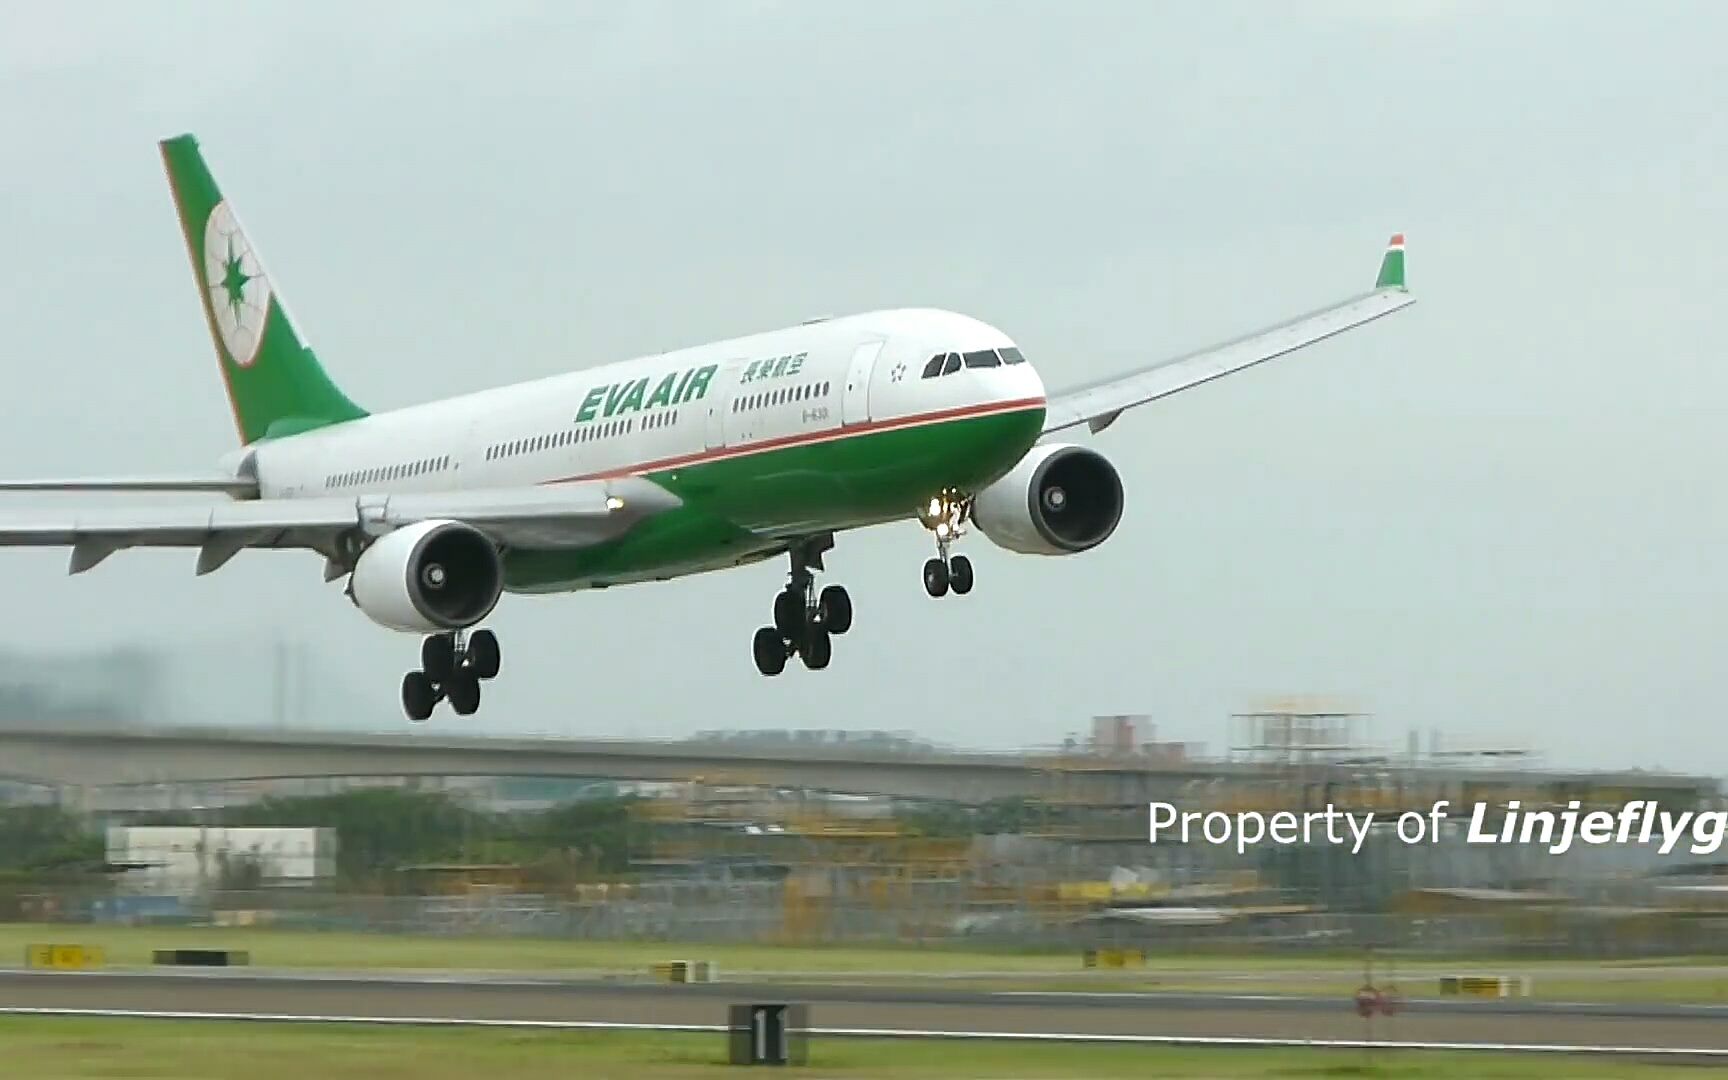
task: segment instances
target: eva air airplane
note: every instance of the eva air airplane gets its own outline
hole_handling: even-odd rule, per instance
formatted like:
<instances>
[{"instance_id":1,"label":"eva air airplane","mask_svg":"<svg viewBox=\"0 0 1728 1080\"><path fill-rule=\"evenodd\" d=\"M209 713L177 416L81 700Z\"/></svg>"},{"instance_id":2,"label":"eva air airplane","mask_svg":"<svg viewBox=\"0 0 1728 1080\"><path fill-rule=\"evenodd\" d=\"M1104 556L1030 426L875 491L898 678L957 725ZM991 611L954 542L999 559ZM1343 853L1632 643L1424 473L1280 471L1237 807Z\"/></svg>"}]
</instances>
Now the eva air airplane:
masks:
<instances>
[{"instance_id":1,"label":"eva air airplane","mask_svg":"<svg viewBox=\"0 0 1728 1080\"><path fill-rule=\"evenodd\" d=\"M337 388L295 326L273 281L190 135L159 144L241 444L206 475L15 481L0 490L101 492L110 497L66 511L20 510L0 518L0 545L71 547L70 573L83 573L123 547L196 547L198 574L216 570L245 548L307 549L324 557L326 582L347 578L346 595L374 623L423 636L419 667L401 680L406 715L423 721L444 698L463 716L479 708L481 682L499 673L499 643L479 627L505 593L554 593L668 579L786 557L790 576L750 647L762 675L780 675L793 655L821 670L854 617L844 586L815 584L837 532L912 518L933 535L935 554L923 565L923 586L933 598L971 591L975 569L953 546L970 525L1000 547L1022 554L1071 555L1096 547L1115 532L1125 500L1118 472L1098 450L1048 437L1071 428L1102 432L1122 411L1299 349L1408 306L1402 237L1393 237L1372 290L1225 344L1053 394L1007 334L968 316L931 309L878 310L647 356L386 412L370 413ZM123 498L127 492L203 494L176 506Z\"/></svg>"}]
</instances>

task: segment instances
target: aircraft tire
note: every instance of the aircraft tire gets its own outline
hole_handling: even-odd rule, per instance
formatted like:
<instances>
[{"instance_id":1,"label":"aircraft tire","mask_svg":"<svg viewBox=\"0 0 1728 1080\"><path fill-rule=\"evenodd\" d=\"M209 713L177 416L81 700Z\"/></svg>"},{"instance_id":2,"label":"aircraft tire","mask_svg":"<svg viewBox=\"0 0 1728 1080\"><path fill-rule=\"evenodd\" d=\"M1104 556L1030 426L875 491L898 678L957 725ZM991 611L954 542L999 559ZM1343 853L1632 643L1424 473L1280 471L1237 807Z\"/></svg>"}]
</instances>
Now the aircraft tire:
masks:
<instances>
[{"instance_id":1,"label":"aircraft tire","mask_svg":"<svg viewBox=\"0 0 1728 1080\"><path fill-rule=\"evenodd\" d=\"M457 660L452 637L448 634L441 633L427 636L423 641L421 657L423 674L432 684L441 686L449 681L455 671Z\"/></svg>"},{"instance_id":2,"label":"aircraft tire","mask_svg":"<svg viewBox=\"0 0 1728 1080\"><path fill-rule=\"evenodd\" d=\"M417 723L422 722L429 718L437 701L437 694L431 681L423 671L411 671L404 676L402 684L402 700L405 713L410 720Z\"/></svg>"},{"instance_id":3,"label":"aircraft tire","mask_svg":"<svg viewBox=\"0 0 1728 1080\"><path fill-rule=\"evenodd\" d=\"M955 555L951 560L949 566L950 585L954 594L959 595L964 595L970 592L975 582L975 574L970 559L963 555Z\"/></svg>"},{"instance_id":4,"label":"aircraft tire","mask_svg":"<svg viewBox=\"0 0 1728 1080\"><path fill-rule=\"evenodd\" d=\"M455 712L463 716L472 715L479 708L481 697L480 681L470 672L460 672L445 686L445 692Z\"/></svg>"},{"instance_id":5,"label":"aircraft tire","mask_svg":"<svg viewBox=\"0 0 1728 1080\"><path fill-rule=\"evenodd\" d=\"M773 605L774 627L784 639L796 641L801 637L806 619L804 596L802 592L786 589L777 594Z\"/></svg>"},{"instance_id":6,"label":"aircraft tire","mask_svg":"<svg viewBox=\"0 0 1728 1080\"><path fill-rule=\"evenodd\" d=\"M473 675L482 680L488 680L496 677L500 669L501 655L497 639L494 633L486 628L474 632L470 635L467 643L466 652Z\"/></svg>"},{"instance_id":7,"label":"aircraft tire","mask_svg":"<svg viewBox=\"0 0 1728 1080\"><path fill-rule=\"evenodd\" d=\"M849 594L843 586L831 585L824 588L820 596L819 605L823 626L830 634L843 635L850 629L853 619L853 608Z\"/></svg>"},{"instance_id":8,"label":"aircraft tire","mask_svg":"<svg viewBox=\"0 0 1728 1080\"><path fill-rule=\"evenodd\" d=\"M774 627L761 627L755 633L752 643L753 658L760 673L765 676L774 676L780 674L784 669L787 657L786 653L785 640L778 629Z\"/></svg>"},{"instance_id":9,"label":"aircraft tire","mask_svg":"<svg viewBox=\"0 0 1728 1080\"><path fill-rule=\"evenodd\" d=\"M803 647L800 652L806 667L811 670L821 670L827 668L832 656L832 641L829 632L821 627L814 627L809 632Z\"/></svg>"},{"instance_id":10,"label":"aircraft tire","mask_svg":"<svg viewBox=\"0 0 1728 1080\"><path fill-rule=\"evenodd\" d=\"M950 577L947 564L937 558L932 558L925 563L923 570L923 580L926 591L932 597L942 597L949 591Z\"/></svg>"}]
</instances>

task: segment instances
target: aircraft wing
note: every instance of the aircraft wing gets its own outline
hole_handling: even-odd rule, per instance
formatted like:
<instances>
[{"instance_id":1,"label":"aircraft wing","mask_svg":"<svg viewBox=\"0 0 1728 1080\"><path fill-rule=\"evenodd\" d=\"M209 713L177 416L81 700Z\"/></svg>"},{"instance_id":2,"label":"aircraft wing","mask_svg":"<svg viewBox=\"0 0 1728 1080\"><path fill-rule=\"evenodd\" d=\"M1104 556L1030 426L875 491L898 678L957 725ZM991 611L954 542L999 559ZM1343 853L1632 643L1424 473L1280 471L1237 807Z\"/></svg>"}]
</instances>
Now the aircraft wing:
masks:
<instances>
[{"instance_id":1,"label":"aircraft wing","mask_svg":"<svg viewBox=\"0 0 1728 1080\"><path fill-rule=\"evenodd\" d=\"M1405 288L1403 235L1393 236L1383 257L1375 289L1237 339L1094 383L1047 395L1045 434L1085 423L1095 433L1104 430L1125 410L1284 355L1402 309L1416 301Z\"/></svg>"},{"instance_id":2,"label":"aircraft wing","mask_svg":"<svg viewBox=\"0 0 1728 1080\"><path fill-rule=\"evenodd\" d=\"M31 479L23 480L0 480L0 492L21 492L178 493L215 493L228 494L238 498L258 498L258 483L252 479L214 474L202 475Z\"/></svg>"},{"instance_id":3,"label":"aircraft wing","mask_svg":"<svg viewBox=\"0 0 1728 1080\"><path fill-rule=\"evenodd\" d=\"M346 534L379 534L426 519L455 520L476 527L502 546L538 548L583 548L616 538L644 519L680 505L678 498L652 482L636 476L516 488L153 505L107 500L80 507L14 509L0 507L0 547L72 547L69 573L86 572L115 551L135 547L199 548L198 573L209 573L246 548L307 549L335 558Z\"/></svg>"}]
</instances>

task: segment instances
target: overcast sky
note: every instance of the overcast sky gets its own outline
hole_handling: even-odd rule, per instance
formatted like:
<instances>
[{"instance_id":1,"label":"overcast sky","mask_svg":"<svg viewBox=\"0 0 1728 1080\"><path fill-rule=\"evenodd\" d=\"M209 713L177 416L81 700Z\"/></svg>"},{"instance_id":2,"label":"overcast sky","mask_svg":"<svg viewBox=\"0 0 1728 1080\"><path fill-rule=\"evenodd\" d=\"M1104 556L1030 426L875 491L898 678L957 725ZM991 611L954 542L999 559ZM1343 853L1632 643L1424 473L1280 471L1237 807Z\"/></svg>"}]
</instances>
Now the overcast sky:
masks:
<instances>
[{"instance_id":1,"label":"overcast sky","mask_svg":"<svg viewBox=\"0 0 1728 1080\"><path fill-rule=\"evenodd\" d=\"M829 671L760 678L748 650L784 574L776 564L605 593L503 600L494 618L505 666L474 718L435 713L428 732L677 735L708 727L876 727L968 745L1052 744L1097 713L1150 712L1164 736L1223 746L1228 714L1272 693L1334 694L1376 714L1387 741L1438 728L1452 745L1529 743L1555 763L1728 770L1723 711L1728 374L1719 288L1728 277L1728 117L1719 80L1728 13L1721 5L1375 2L1227 4L755 3L0 4L0 352L10 376L0 447L11 475L204 469L233 444L231 424L157 155L157 138L195 131L302 326L343 388L374 410L873 306L934 305L970 312L1014 336L1054 390L1253 329L1368 286L1388 233L1407 231L1414 309L1287 359L1133 412L1095 441L1123 471L1129 507L1108 544L1072 559L1015 556L970 536L980 584L968 598L930 601L918 579L932 542L914 522L842 537L828 564L858 607ZM418 642L373 626L322 579L316 555L254 552L199 580L192 552L127 552L74 579L59 550L8 552L6 647L57 649L150 639L177 652L185 713L270 722L270 641L301 642L319 669L301 723L402 729L397 689Z\"/></svg>"}]
</instances>

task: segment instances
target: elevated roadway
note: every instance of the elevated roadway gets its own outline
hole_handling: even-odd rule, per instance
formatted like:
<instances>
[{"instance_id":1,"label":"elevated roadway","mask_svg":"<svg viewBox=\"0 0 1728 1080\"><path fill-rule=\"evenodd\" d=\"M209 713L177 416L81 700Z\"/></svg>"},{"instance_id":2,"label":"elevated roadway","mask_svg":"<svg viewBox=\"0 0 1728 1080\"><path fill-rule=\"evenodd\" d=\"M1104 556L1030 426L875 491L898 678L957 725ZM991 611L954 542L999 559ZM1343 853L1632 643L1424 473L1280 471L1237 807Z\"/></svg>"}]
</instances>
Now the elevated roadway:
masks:
<instances>
[{"instance_id":1,"label":"elevated roadway","mask_svg":"<svg viewBox=\"0 0 1728 1080\"><path fill-rule=\"evenodd\" d=\"M463 776L564 777L751 785L979 803L1000 798L1039 797L1086 804L1132 806L1163 799L1188 807L1215 805L1220 788L1258 789L1320 808L1337 785L1348 787L1386 764L1298 767L1024 753L892 751L833 744L771 746L725 742L539 738L459 738L422 730L397 734L290 733L238 728L129 729L110 731L0 730L0 778L74 788L340 777ZM1677 808L1717 797L1714 779L1637 772L1570 775L1550 772L1401 768L1386 799L1424 809L1435 796L1460 801L1536 791L1611 792L1610 798L1660 797L1664 806Z\"/></svg>"}]
</instances>

